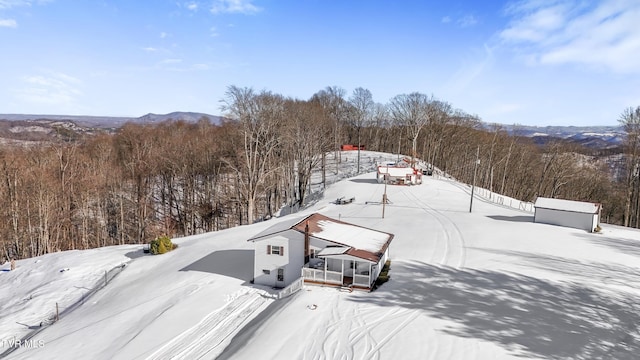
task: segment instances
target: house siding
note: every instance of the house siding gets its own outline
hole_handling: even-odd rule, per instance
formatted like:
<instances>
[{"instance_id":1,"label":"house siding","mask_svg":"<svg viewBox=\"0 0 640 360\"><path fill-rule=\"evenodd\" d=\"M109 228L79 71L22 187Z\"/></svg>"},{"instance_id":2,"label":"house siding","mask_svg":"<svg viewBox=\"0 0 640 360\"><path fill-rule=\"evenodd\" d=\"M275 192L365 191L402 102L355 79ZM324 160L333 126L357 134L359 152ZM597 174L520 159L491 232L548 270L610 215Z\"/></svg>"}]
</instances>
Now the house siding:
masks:
<instances>
[{"instance_id":1,"label":"house siding","mask_svg":"<svg viewBox=\"0 0 640 360\"><path fill-rule=\"evenodd\" d=\"M304 240L303 236L295 231L285 231L264 239L256 243L255 250L254 277L254 283L256 284L274 287L285 287L300 277L300 270L304 264ZM267 254L267 248L270 246L284 246L284 255ZM284 282L277 282L277 272L278 268L284 268ZM268 270L270 274L265 274L262 270Z\"/></svg>"},{"instance_id":2,"label":"house siding","mask_svg":"<svg viewBox=\"0 0 640 360\"><path fill-rule=\"evenodd\" d=\"M538 223L542 223L562 226L581 229L592 232L598 223L598 215L596 214L583 213L551 209L541 208L535 208L534 222Z\"/></svg>"},{"instance_id":3,"label":"house siding","mask_svg":"<svg viewBox=\"0 0 640 360\"><path fill-rule=\"evenodd\" d=\"M283 288L293 283L304 273L305 281L332 284L342 284L346 277L347 283L367 289L367 281L374 282L388 257L388 247L394 235L339 221L316 213L295 222L279 223L263 231L250 239L255 245L253 283L259 285ZM322 253L319 257L325 259L323 264L320 259L309 260L309 267L305 268L307 255L305 251L306 234L309 235L307 245L313 254ZM279 270L283 275L283 279L278 281ZM283 230L284 225L292 227ZM277 247L284 247L281 253Z\"/></svg>"}]
</instances>

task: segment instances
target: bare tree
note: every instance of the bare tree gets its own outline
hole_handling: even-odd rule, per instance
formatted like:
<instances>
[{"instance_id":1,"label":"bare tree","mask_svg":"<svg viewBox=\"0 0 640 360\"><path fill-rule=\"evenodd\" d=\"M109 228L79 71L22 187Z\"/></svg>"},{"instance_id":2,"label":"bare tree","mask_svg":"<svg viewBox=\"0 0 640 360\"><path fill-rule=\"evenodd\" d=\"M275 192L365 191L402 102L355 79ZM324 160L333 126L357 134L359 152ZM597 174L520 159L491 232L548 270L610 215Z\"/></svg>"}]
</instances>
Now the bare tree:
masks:
<instances>
[{"instance_id":1,"label":"bare tree","mask_svg":"<svg viewBox=\"0 0 640 360\"><path fill-rule=\"evenodd\" d=\"M371 145L370 150L385 151L391 152L391 150L385 150L391 132L390 125L388 108L383 104L375 103L373 107L372 122L369 128L369 142Z\"/></svg>"},{"instance_id":2,"label":"bare tree","mask_svg":"<svg viewBox=\"0 0 640 360\"><path fill-rule=\"evenodd\" d=\"M640 149L640 106L635 109L631 107L624 110L620 116L618 121L624 128L627 135L624 144L626 159L626 183L627 195L625 199L624 214L624 226L629 226L629 221L631 214L631 207L633 199L634 189L639 186L634 184L639 184L640 163L639 165Z\"/></svg>"},{"instance_id":3,"label":"bare tree","mask_svg":"<svg viewBox=\"0 0 640 360\"><path fill-rule=\"evenodd\" d=\"M296 187L299 205L303 205L311 178L312 172L322 161L324 152L331 147L331 125L324 116L323 108L316 102L307 102L296 100L288 100L286 108L287 120L286 124L283 128L283 141L286 145L284 152L292 155L292 165L295 169Z\"/></svg>"},{"instance_id":4,"label":"bare tree","mask_svg":"<svg viewBox=\"0 0 640 360\"><path fill-rule=\"evenodd\" d=\"M336 168L335 173L338 174L340 159L340 150L341 128L347 113L348 105L345 99L346 91L342 88L335 86L330 86L313 95L311 99L312 102L319 102L331 120L333 124L334 155Z\"/></svg>"},{"instance_id":5,"label":"bare tree","mask_svg":"<svg viewBox=\"0 0 640 360\"><path fill-rule=\"evenodd\" d=\"M235 169L239 176L238 180L247 203L247 220L249 224L254 222L256 202L259 190L267 177L268 173L276 169L269 169L270 159L279 143L278 134L278 128L283 118L283 112L284 100L282 96L263 91L257 94L251 88L239 88L231 85L227 90L226 97L223 101L222 110L227 112L228 116L240 122L242 136L242 144L240 144L242 152L241 163L229 162L229 166Z\"/></svg>"},{"instance_id":6,"label":"bare tree","mask_svg":"<svg viewBox=\"0 0 640 360\"><path fill-rule=\"evenodd\" d=\"M412 164L417 153L417 140L421 130L429 121L431 115L430 110L430 103L434 101L426 95L418 92L414 92L409 94L401 94L391 99L389 106L394 121L402 125L408 129L410 137L412 141Z\"/></svg>"},{"instance_id":7,"label":"bare tree","mask_svg":"<svg viewBox=\"0 0 640 360\"><path fill-rule=\"evenodd\" d=\"M349 98L350 110L348 113L350 124L356 129L358 146L357 161L357 173L360 174L360 158L361 136L361 131L364 126L370 122L373 116L374 104L371 92L363 88L359 87L354 90L353 95Z\"/></svg>"},{"instance_id":8,"label":"bare tree","mask_svg":"<svg viewBox=\"0 0 640 360\"><path fill-rule=\"evenodd\" d=\"M127 181L122 184L127 190L120 194L119 206L121 225L120 234L120 242L124 243L131 239L134 243L142 243L146 241L147 231L152 224L153 214L152 209L153 205L152 194L157 167L155 143L151 126L144 126L129 124L123 127L117 137L115 143L117 150L117 160ZM134 229L130 232L124 228L126 224ZM125 223L125 219L133 220Z\"/></svg>"}]
</instances>

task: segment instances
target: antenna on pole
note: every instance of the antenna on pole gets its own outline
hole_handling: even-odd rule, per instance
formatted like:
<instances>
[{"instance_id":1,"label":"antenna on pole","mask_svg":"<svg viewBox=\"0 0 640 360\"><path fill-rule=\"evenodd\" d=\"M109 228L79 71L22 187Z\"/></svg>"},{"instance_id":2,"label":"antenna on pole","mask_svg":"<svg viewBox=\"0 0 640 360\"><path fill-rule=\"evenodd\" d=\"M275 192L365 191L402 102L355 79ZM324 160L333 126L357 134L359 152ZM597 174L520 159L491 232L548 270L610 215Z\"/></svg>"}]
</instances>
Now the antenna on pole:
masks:
<instances>
[{"instance_id":1,"label":"antenna on pole","mask_svg":"<svg viewBox=\"0 0 640 360\"><path fill-rule=\"evenodd\" d=\"M470 206L469 211L471 214L472 210L475 184L478 165L480 164L479 153L479 145L477 148L475 165L474 170L473 180L471 192Z\"/></svg>"}]
</instances>

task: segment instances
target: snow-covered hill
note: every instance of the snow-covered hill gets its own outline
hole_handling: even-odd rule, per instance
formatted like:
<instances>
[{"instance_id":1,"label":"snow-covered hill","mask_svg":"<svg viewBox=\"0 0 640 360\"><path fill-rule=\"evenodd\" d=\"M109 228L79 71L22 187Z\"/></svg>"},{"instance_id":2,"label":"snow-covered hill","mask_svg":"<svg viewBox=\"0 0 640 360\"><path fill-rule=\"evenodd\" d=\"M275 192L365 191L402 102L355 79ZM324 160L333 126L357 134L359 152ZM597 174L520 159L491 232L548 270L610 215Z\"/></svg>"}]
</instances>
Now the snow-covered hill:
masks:
<instances>
[{"instance_id":1,"label":"snow-covered hill","mask_svg":"<svg viewBox=\"0 0 640 360\"><path fill-rule=\"evenodd\" d=\"M40 325L39 319L50 314L57 301L63 307L78 301L109 269L126 262L123 271L106 286L51 326L46 326L29 343L7 356L12 359L63 359L85 357L100 359L459 359L635 359L640 351L640 231L603 224L603 233L593 234L579 230L534 223L532 213L512 208L502 198L502 206L491 202L487 193L480 190L469 213L470 187L440 176L425 177L422 186L387 186L389 201L382 219L380 202L385 186L376 182L374 173L368 173L331 184L317 203L301 212L252 225L175 240L179 249L161 256L144 255L139 245L50 254L39 258L20 260L16 271L0 271L0 324L0 338L5 350L13 336L19 338ZM275 223L314 212L396 235L390 247L391 280L372 293L342 292L334 288L309 286L285 300L274 300L271 289L252 285L253 247L246 240ZM395 158L391 155L363 151L365 164ZM341 196L357 198L353 204L336 205L333 200ZM354 165L352 154L344 154L346 168Z\"/></svg>"},{"instance_id":2,"label":"snow-covered hill","mask_svg":"<svg viewBox=\"0 0 640 360\"><path fill-rule=\"evenodd\" d=\"M128 122L141 123L155 123L170 120L180 120L188 122L196 122L203 118L207 118L214 124L218 124L222 121L222 117L203 113L191 112L173 112L166 114L158 114L150 113L137 117L120 117L98 116L66 115L45 115L23 114L0 114L0 120L15 121L24 121L51 122L70 121L85 127L112 128L117 128Z\"/></svg>"}]
</instances>

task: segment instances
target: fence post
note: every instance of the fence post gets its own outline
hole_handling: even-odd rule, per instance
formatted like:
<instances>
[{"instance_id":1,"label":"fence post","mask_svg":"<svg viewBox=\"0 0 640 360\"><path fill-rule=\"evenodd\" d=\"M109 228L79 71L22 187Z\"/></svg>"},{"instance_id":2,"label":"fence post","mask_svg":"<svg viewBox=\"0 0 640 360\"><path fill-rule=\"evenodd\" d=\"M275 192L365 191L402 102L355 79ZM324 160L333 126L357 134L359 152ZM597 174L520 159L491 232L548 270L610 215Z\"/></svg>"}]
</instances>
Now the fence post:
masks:
<instances>
[{"instance_id":1,"label":"fence post","mask_svg":"<svg viewBox=\"0 0 640 360\"><path fill-rule=\"evenodd\" d=\"M105 270L105 279L104 286L106 286L108 282L107 277L107 270Z\"/></svg>"},{"instance_id":2,"label":"fence post","mask_svg":"<svg viewBox=\"0 0 640 360\"><path fill-rule=\"evenodd\" d=\"M59 306L57 302L56 303L56 312L55 321L57 322L59 319Z\"/></svg>"}]
</instances>

